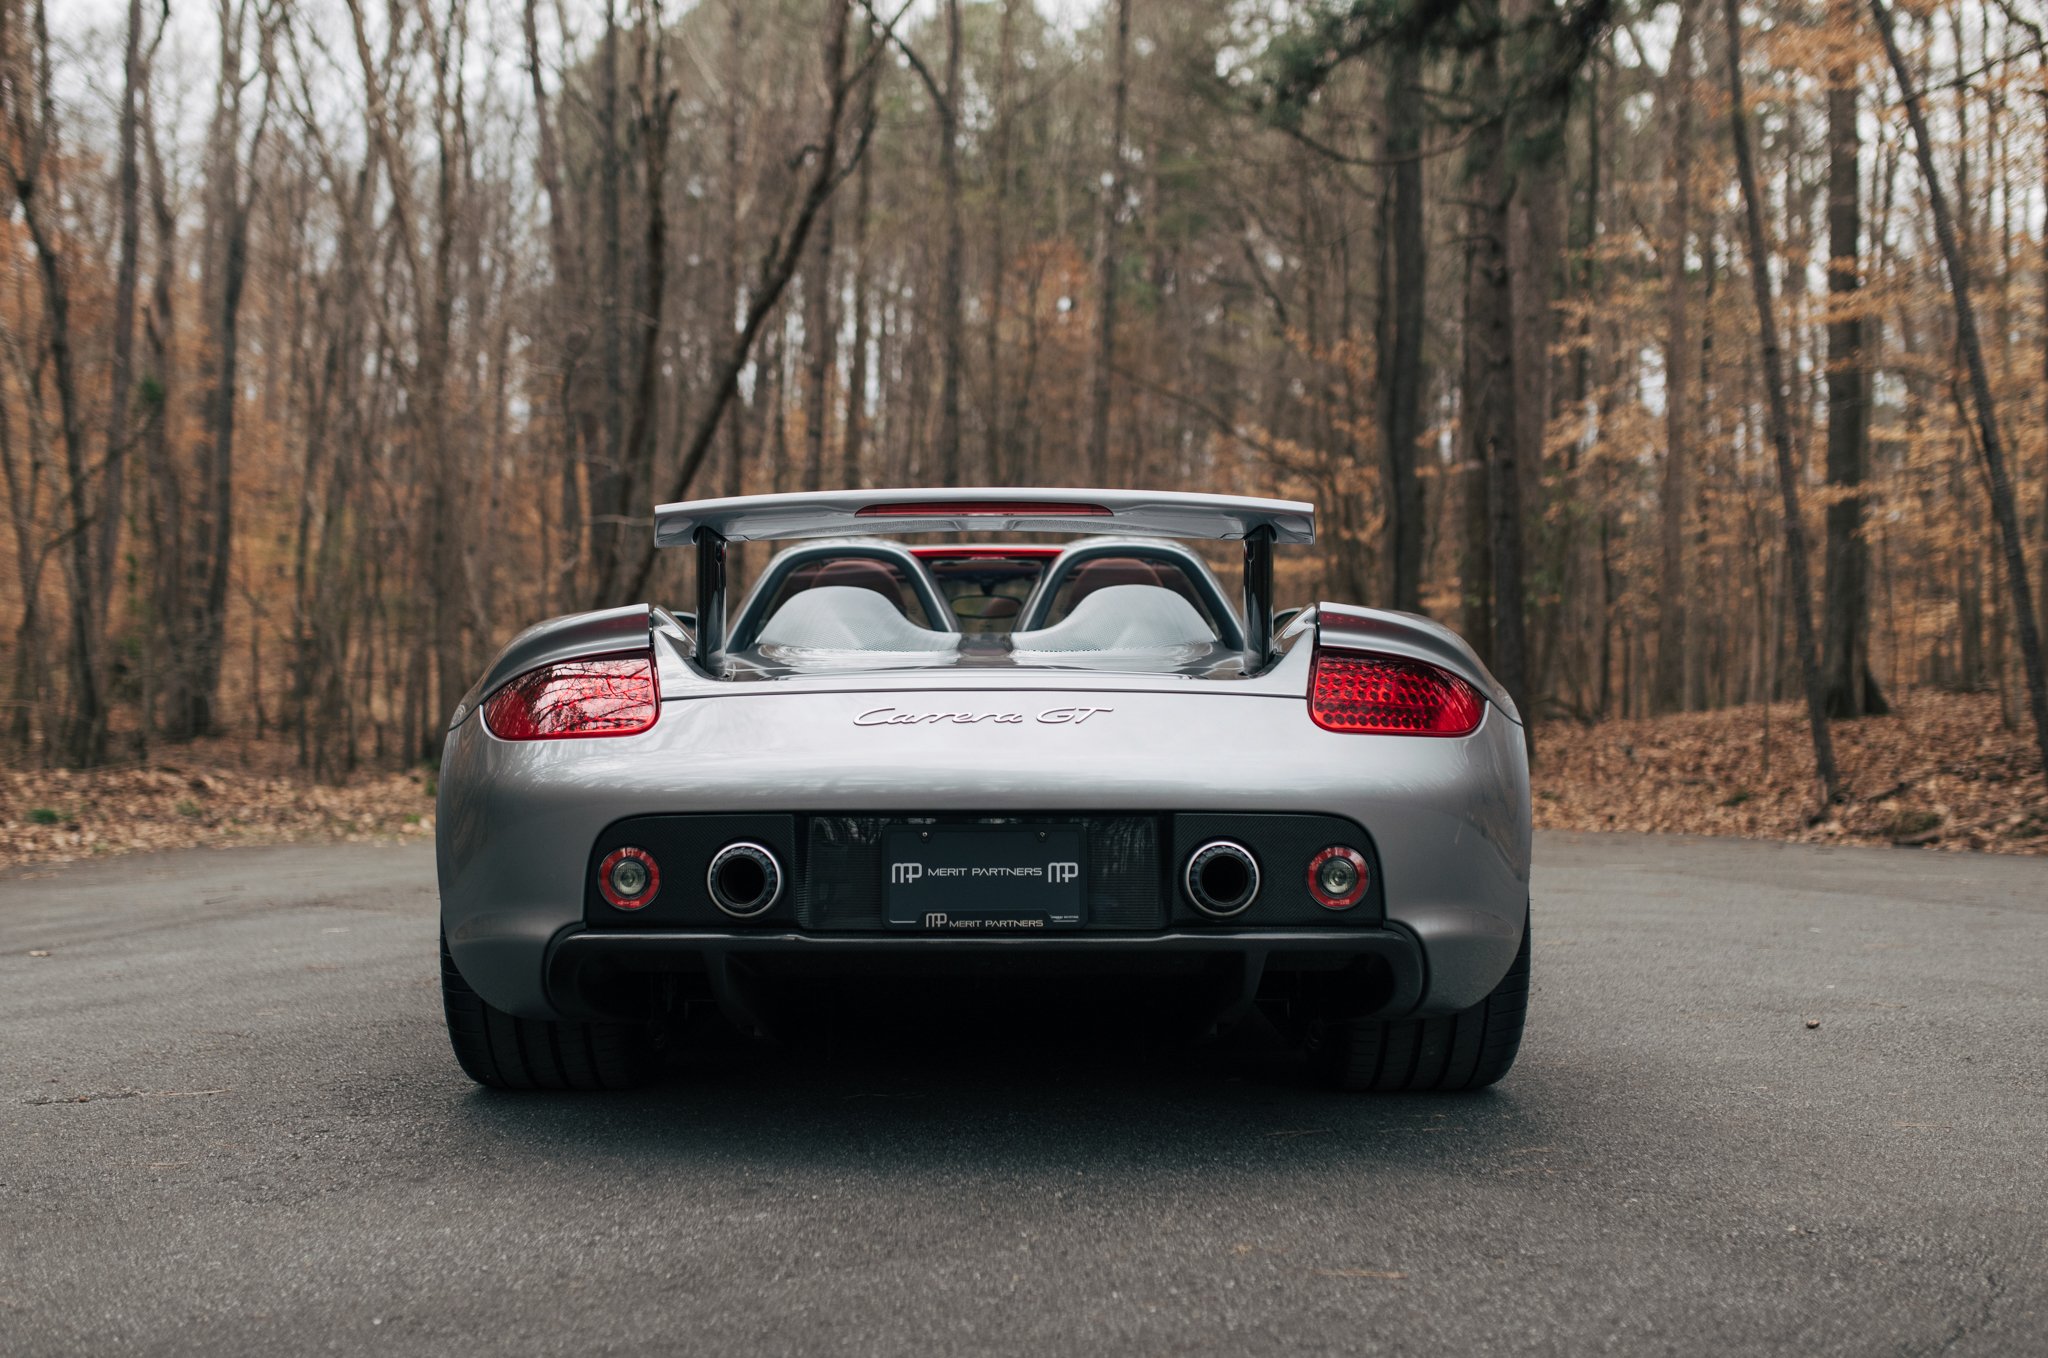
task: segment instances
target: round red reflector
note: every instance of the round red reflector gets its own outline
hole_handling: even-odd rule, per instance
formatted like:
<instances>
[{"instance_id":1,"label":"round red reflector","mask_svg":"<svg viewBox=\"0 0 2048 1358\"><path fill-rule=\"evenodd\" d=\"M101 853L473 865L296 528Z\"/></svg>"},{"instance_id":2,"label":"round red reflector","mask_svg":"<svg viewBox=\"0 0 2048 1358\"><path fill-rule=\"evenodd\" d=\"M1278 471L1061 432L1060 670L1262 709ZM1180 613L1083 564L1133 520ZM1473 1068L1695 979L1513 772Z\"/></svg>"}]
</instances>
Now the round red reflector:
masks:
<instances>
[{"instance_id":1,"label":"round red reflector","mask_svg":"<svg viewBox=\"0 0 2048 1358\"><path fill-rule=\"evenodd\" d=\"M636 847L623 847L614 850L603 859L598 870L598 884L601 895L614 908L631 911L643 908L653 900L659 889L659 869L651 853Z\"/></svg>"},{"instance_id":2,"label":"round red reflector","mask_svg":"<svg viewBox=\"0 0 2048 1358\"><path fill-rule=\"evenodd\" d=\"M1365 858L1350 846L1334 845L1323 849L1310 860L1307 875L1308 890L1321 906L1334 910L1348 909L1364 898L1369 886L1369 871Z\"/></svg>"}]
</instances>

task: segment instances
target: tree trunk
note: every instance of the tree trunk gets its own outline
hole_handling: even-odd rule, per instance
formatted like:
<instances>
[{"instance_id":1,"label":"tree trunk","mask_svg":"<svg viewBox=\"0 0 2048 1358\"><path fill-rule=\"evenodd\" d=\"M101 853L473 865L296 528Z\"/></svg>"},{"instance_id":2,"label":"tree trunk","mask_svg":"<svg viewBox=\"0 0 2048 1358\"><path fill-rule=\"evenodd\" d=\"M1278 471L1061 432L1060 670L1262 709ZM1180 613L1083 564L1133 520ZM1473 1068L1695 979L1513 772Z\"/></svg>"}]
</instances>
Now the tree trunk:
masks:
<instances>
[{"instance_id":1,"label":"tree trunk","mask_svg":"<svg viewBox=\"0 0 2048 1358\"><path fill-rule=\"evenodd\" d=\"M816 228L816 244L804 288L806 360L805 415L805 473L803 489L823 489L827 431L830 423L829 378L834 364L836 332L832 309L834 241L834 215L828 204Z\"/></svg>"},{"instance_id":2,"label":"tree trunk","mask_svg":"<svg viewBox=\"0 0 2048 1358\"><path fill-rule=\"evenodd\" d=\"M742 112L747 50L743 0L727 0L725 61L724 168L721 178L721 248L718 303L714 310L712 334L717 345L729 343L741 304L741 265L740 212L743 170ZM723 493L729 497L744 493L746 470L745 419L736 417L725 421L725 474ZM728 563L732 579L744 579L746 544L736 544Z\"/></svg>"},{"instance_id":3,"label":"tree trunk","mask_svg":"<svg viewBox=\"0 0 2048 1358\"><path fill-rule=\"evenodd\" d=\"M126 465L129 448L128 416L132 390L135 319L140 241L139 102L146 73L141 38L142 0L130 0L127 19L123 95L118 124L117 196L119 216L119 238L112 320L112 349L105 452L96 540L96 573L99 592L93 601L95 636L104 636L107 611L117 570L120 533L124 518Z\"/></svg>"},{"instance_id":4,"label":"tree trunk","mask_svg":"<svg viewBox=\"0 0 2048 1358\"><path fill-rule=\"evenodd\" d=\"M1653 709L1660 712L1680 711L1686 704L1687 620L1692 604L1687 585L1683 547L1685 522L1690 505L1688 440L1694 416L1692 393L1692 346L1687 258L1689 248L1693 161L1693 29L1697 4L1688 3L1681 14L1663 97L1673 113L1665 173L1671 184L1665 217L1661 255L1667 337L1664 352L1666 451L1659 521L1660 570L1657 660L1653 683Z\"/></svg>"},{"instance_id":5,"label":"tree trunk","mask_svg":"<svg viewBox=\"0 0 2048 1358\"><path fill-rule=\"evenodd\" d=\"M563 187L560 151L543 77L536 14L537 0L525 0L521 13L527 69L538 136L537 169L548 206L548 239L553 276L550 289L557 371L555 385L560 439L558 480L559 518L553 545L556 558L555 601L566 612L583 598L576 572L584 548L584 515L581 477L588 459L587 418L582 406L579 373L589 340L580 249L572 240L568 200Z\"/></svg>"},{"instance_id":6,"label":"tree trunk","mask_svg":"<svg viewBox=\"0 0 2048 1358\"><path fill-rule=\"evenodd\" d=\"M20 754L27 755L35 737L34 713L40 708L44 673L39 601L44 557L38 550L33 530L39 506L38 482L33 470L18 461L13 443L13 428L5 384L0 382L0 469L4 474L9 496L10 522L16 550L16 572L22 594L22 615L16 631L6 728L9 741Z\"/></svg>"},{"instance_id":7,"label":"tree trunk","mask_svg":"<svg viewBox=\"0 0 2048 1358\"><path fill-rule=\"evenodd\" d=\"M591 461L588 489L588 518L594 581L591 601L600 606L615 599L622 555L630 550L623 530L629 492L625 458L625 338L622 332L624 299L624 180L617 16L612 0L605 0L603 36L598 47L597 145L601 258L598 302L603 399L601 422L602 444Z\"/></svg>"},{"instance_id":8,"label":"tree trunk","mask_svg":"<svg viewBox=\"0 0 2048 1358\"><path fill-rule=\"evenodd\" d=\"M869 373L870 321L872 266L868 245L872 192L872 158L864 158L859 166L853 215L852 257L854 270L850 303L853 313L848 387L846 392L841 455L842 488L860 489L866 482L862 461L868 425L867 408ZM883 67L875 66L863 83L858 121L863 127L873 123L878 88Z\"/></svg>"},{"instance_id":9,"label":"tree trunk","mask_svg":"<svg viewBox=\"0 0 2048 1358\"><path fill-rule=\"evenodd\" d=\"M993 154L989 236L989 298L984 339L987 376L987 400L985 409L984 474L990 485L1009 485L1016 475L1006 442L1000 352L1002 322L1005 312L1005 284L1008 263L1006 233L1012 172L1013 112L1011 107L1010 82L1014 42L1014 0L1001 0L996 68L991 95L994 107Z\"/></svg>"},{"instance_id":10,"label":"tree trunk","mask_svg":"<svg viewBox=\"0 0 2048 1358\"><path fill-rule=\"evenodd\" d=\"M203 284L209 364L202 399L204 437L184 605L173 623L185 633L180 648L185 658L167 702L166 736L185 740L219 731L218 690L225 655L227 598L234 533L234 480L240 310L248 269L247 247L253 183L245 196L241 161L243 14L225 5L221 10L219 93L207 147L208 247ZM267 80L250 158L260 149L271 93Z\"/></svg>"},{"instance_id":11,"label":"tree trunk","mask_svg":"<svg viewBox=\"0 0 2048 1358\"><path fill-rule=\"evenodd\" d=\"M1119 278L1118 226L1125 189L1124 160L1129 81L1128 68L1131 0L1115 0L1115 30L1112 59L1112 107L1109 163L1100 198L1097 259L1098 279L1097 319L1087 438L1087 472L1095 484L1106 485L1110 478L1110 418Z\"/></svg>"},{"instance_id":12,"label":"tree trunk","mask_svg":"<svg viewBox=\"0 0 2048 1358\"><path fill-rule=\"evenodd\" d=\"M650 5L643 13L637 55L638 77L634 85L641 101L635 128L642 153L642 196L645 216L641 266L642 294L634 310L636 367L621 455L616 517L618 534L647 532L635 510L643 490L651 492L655 478L662 331L667 297L667 249L666 174L673 106L680 92L670 86L666 73L659 7ZM599 558L596 608L639 601L618 596L615 577L625 562L615 551Z\"/></svg>"},{"instance_id":13,"label":"tree trunk","mask_svg":"<svg viewBox=\"0 0 2048 1358\"><path fill-rule=\"evenodd\" d=\"M182 625L187 571L184 523L186 490L173 453L170 424L177 384L172 369L177 223L156 135L153 107L146 80L143 96L143 139L151 201L154 250L151 303L144 321L145 338L143 391L150 410L143 438L143 459L148 482L152 620L142 718L145 737L155 734L157 723L156 699L160 691L182 693L189 664Z\"/></svg>"},{"instance_id":14,"label":"tree trunk","mask_svg":"<svg viewBox=\"0 0 2048 1358\"><path fill-rule=\"evenodd\" d=\"M1485 579L1467 581L1468 598L1477 584L1484 593L1490 633L1487 663L1518 705L1527 711L1521 448L1516 419L1513 282L1507 256L1510 190L1506 161L1507 131L1499 46L1492 43L1474 57L1473 97L1483 116L1468 142L1465 187L1467 198L1465 417L1485 503ZM1498 0L1481 0L1479 21L1498 18Z\"/></svg>"},{"instance_id":15,"label":"tree trunk","mask_svg":"<svg viewBox=\"0 0 2048 1358\"><path fill-rule=\"evenodd\" d=\"M1427 250L1422 149L1422 103L1419 97L1420 54L1412 45L1401 44L1392 49L1384 97L1385 132L1382 213L1381 343L1377 370L1379 431L1387 469L1387 532L1392 608L1420 613L1426 527L1423 484L1418 473L1422 402L1428 380L1422 350L1426 322Z\"/></svg>"},{"instance_id":16,"label":"tree trunk","mask_svg":"<svg viewBox=\"0 0 2048 1358\"><path fill-rule=\"evenodd\" d=\"M1508 117L1503 164L1509 196L1506 249L1511 324L1514 511L1517 517L1511 536L1512 565L1495 549L1495 571L1513 570L1513 594L1499 592L1506 579L1496 576L1496 629L1515 634L1499 645L1520 677L1510 687L1526 711L1546 679L1526 589L1532 545L1544 543L1543 472L1552 393L1552 355L1557 329L1556 302L1562 246L1563 102L1504 86ZM1551 20L1551 0L1505 0L1506 29L1511 34ZM1512 611L1502 608L1502 599L1513 599ZM1507 52L1516 51L1516 41L1509 37ZM1496 523L1496 536L1508 530Z\"/></svg>"},{"instance_id":17,"label":"tree trunk","mask_svg":"<svg viewBox=\"0 0 2048 1358\"><path fill-rule=\"evenodd\" d=\"M1828 107L1829 186L1828 219L1829 273L1827 475L1832 494L1827 510L1821 659L1824 700L1829 717L1847 718L1882 714L1890 710L1869 668L1869 563L1864 531L1863 485L1868 459L1871 376L1865 352L1865 320L1861 310L1861 266L1860 139L1857 124L1857 73L1853 59L1843 58L1829 74ZM1836 0L1832 24L1844 32L1854 29L1853 0Z\"/></svg>"},{"instance_id":18,"label":"tree trunk","mask_svg":"<svg viewBox=\"0 0 2048 1358\"><path fill-rule=\"evenodd\" d=\"M1963 352L1978 424L1979 450L1984 462L1994 516L1997 523L2029 691L2030 705L2045 770L2048 774L2048 675L2044 675L2042 641L2025 560L2014 492L2007 466L2004 445L1978 331L1968 269L1958 241L1955 225L1933 158L1931 139L1919 97L1896 40L1891 13L1881 0L1869 2L1903 96L1953 298L1957 340Z\"/></svg>"},{"instance_id":19,"label":"tree trunk","mask_svg":"<svg viewBox=\"0 0 2048 1358\"><path fill-rule=\"evenodd\" d=\"M940 136L939 163L944 205L944 242L938 318L941 340L941 383L939 419L934 445L938 482L958 486L962 480L961 437L961 370L964 356L963 237L958 150L962 44L960 0L945 0L945 17L947 46L945 88L938 107Z\"/></svg>"},{"instance_id":20,"label":"tree trunk","mask_svg":"<svg viewBox=\"0 0 2048 1358\"><path fill-rule=\"evenodd\" d=\"M1740 0L1724 0L1729 47L1728 72L1731 129L1744 208L1749 261L1760 336L1760 354L1767 397L1769 432L1775 449L1782 501L1788 585L1817 770L1827 804L1837 802L1842 791L1826 715L1815 645L1806 539L1800 507L1787 397L1782 378L1782 362L1762 210L1742 84Z\"/></svg>"},{"instance_id":21,"label":"tree trunk","mask_svg":"<svg viewBox=\"0 0 2048 1358\"><path fill-rule=\"evenodd\" d=\"M49 36L44 8L38 3L33 16L34 56L5 52L21 65L5 73L10 127L4 162L28 233L39 274L48 365L56 385L65 481L62 562L66 582L70 644L66 655L70 704L59 740L59 757L72 767L90 767L105 761L108 710L100 672L101 639L95 602L100 596L94 534L95 506L91 491L82 400L73 341L69 269L57 234L43 214L44 163L56 131L53 93L50 88Z\"/></svg>"}]
</instances>

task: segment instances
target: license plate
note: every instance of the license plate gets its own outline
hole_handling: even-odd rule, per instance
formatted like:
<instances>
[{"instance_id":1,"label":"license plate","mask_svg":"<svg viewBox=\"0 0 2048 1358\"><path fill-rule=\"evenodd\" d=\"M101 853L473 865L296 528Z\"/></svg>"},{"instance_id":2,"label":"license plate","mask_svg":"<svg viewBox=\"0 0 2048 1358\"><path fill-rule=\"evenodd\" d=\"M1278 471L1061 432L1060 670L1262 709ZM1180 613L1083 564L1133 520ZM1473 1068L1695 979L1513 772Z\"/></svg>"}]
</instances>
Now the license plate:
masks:
<instances>
[{"instance_id":1,"label":"license plate","mask_svg":"<svg viewBox=\"0 0 2048 1358\"><path fill-rule=\"evenodd\" d=\"M889 828L884 837L883 866L888 919L892 927L985 933L1079 927L1085 917L1085 831L1077 826L906 826Z\"/></svg>"}]
</instances>

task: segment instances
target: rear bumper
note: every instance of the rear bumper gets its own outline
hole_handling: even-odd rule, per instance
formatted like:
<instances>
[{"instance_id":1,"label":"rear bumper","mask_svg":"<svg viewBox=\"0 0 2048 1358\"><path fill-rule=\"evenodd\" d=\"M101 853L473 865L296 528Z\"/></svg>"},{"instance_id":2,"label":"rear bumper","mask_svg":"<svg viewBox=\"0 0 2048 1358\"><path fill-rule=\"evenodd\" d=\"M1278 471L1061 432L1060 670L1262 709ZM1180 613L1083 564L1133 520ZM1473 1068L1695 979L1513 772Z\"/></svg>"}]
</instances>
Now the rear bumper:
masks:
<instances>
[{"instance_id":1,"label":"rear bumper","mask_svg":"<svg viewBox=\"0 0 2048 1358\"><path fill-rule=\"evenodd\" d=\"M1289 973L1325 974L1370 968L1373 977L1372 1014L1391 1017L1414 1011L1428 987L1425 955L1416 937L1402 927L1376 928L1164 931L1159 933L980 937L694 930L622 933L575 930L559 935L549 948L545 982L551 1008L567 1017L600 1018L613 1015L610 998L631 992L630 978L663 973L700 980L707 995L743 1023L754 1006L747 989L757 980L823 975L847 978L996 974L1198 974L1223 978L1249 1003L1265 979Z\"/></svg>"},{"instance_id":2,"label":"rear bumper","mask_svg":"<svg viewBox=\"0 0 2048 1358\"><path fill-rule=\"evenodd\" d=\"M1173 966L1174 960L1256 950L1242 931L1173 920L1135 937L936 938L892 934L842 939L833 917L735 931L708 920L592 932L586 910L594 848L610 826L640 816L869 816L943 808L978 815L1316 815L1340 817L1362 828L1376 845L1385 921L1344 924L1338 945L1371 951L1382 932L1419 951L1417 1014L1455 1013L1483 999L1514 961L1529 900L1530 808L1522 730L1493 708L1472 736L1445 740L1332 733L1314 725L1303 708L1309 655L1298 645L1269 673L1237 690L1048 671L1027 689L955 675L931 690L889 673L842 692L755 684L665 702L659 723L645 734L609 740L502 742L474 719L450 731L440 778L437 832L443 928L453 959L470 986L497 1008L532 1019L559 1017L554 954L677 958L633 967L684 969L690 956L738 958L758 966L873 967L923 957L979 966L1011 958L1063 958L1085 966ZM971 702L975 710L1016 712L1020 722L869 727L858 718L884 702L922 709ZM1294 920L1263 956L1305 955L1318 947L1319 921ZM1038 722L1031 714L1083 705L1099 712L1084 725ZM632 934L610 943L576 941L591 932Z\"/></svg>"}]
</instances>

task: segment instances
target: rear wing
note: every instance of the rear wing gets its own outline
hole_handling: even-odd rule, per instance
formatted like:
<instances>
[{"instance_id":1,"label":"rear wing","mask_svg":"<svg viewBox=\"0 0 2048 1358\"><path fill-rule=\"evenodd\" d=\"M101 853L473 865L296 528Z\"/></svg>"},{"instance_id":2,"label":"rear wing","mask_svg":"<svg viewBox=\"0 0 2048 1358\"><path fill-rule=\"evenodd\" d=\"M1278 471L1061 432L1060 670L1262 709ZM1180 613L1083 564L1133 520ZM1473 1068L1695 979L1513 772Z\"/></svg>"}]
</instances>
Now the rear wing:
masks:
<instances>
[{"instance_id":1,"label":"rear wing","mask_svg":"<svg viewBox=\"0 0 2048 1358\"><path fill-rule=\"evenodd\" d=\"M697 552L696 652L699 663L713 670L726 639L726 545L731 541L936 532L1056 532L1243 541L1247 674L1263 669L1274 654L1272 620L1272 547L1277 543L1306 544L1314 541L1314 506L1306 502L1181 492L1059 488L981 488L791 493L684 502L658 506L654 517L656 547L695 545Z\"/></svg>"},{"instance_id":2,"label":"rear wing","mask_svg":"<svg viewBox=\"0 0 2048 1358\"><path fill-rule=\"evenodd\" d=\"M958 488L952 489L845 491L747 496L662 505L655 511L655 540L658 547L690 545L705 528L730 541L932 532L1053 532L1237 540L1269 528L1275 542L1307 544L1314 540L1314 506L1305 502L1178 492L1056 488Z\"/></svg>"}]
</instances>

